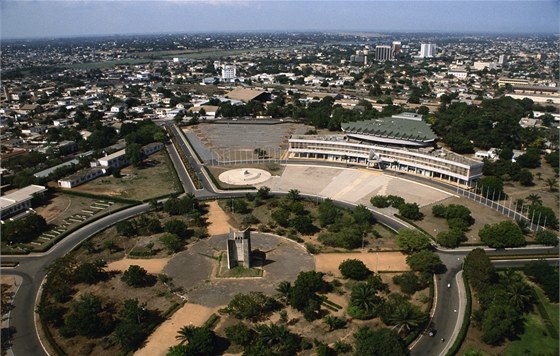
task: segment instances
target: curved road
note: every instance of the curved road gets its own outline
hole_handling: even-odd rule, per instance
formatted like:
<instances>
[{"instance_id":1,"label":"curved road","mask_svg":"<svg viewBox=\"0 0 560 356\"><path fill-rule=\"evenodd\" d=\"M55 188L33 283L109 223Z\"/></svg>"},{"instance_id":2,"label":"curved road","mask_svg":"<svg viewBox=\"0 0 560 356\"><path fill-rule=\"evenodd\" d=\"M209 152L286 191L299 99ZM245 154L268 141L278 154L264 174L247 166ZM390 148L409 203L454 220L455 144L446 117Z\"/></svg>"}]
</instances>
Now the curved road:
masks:
<instances>
[{"instance_id":1,"label":"curved road","mask_svg":"<svg viewBox=\"0 0 560 356\"><path fill-rule=\"evenodd\" d=\"M151 207L146 203L117 212L93 222L70 234L46 253L23 256L7 256L2 259L6 262L19 262L18 266L12 269L2 269L2 273L22 276L22 283L15 298L15 307L10 314L10 325L16 328L12 350L15 355L44 355L45 352L36 333L34 308L40 285L45 276L45 268L58 258L66 254L87 238L120 221L148 211ZM437 276L436 285L436 302L432 322L438 331L435 337L422 336L413 344L412 355L444 355L453 340L453 332L460 323L459 308L458 303L465 297L459 298L460 291L457 287L456 275L461 270L463 258L470 250L456 250L448 251L440 250L438 253L447 267L447 273ZM173 145L166 145L180 180L186 192L193 192L198 199L208 199L220 197L239 197L250 191L221 191L215 188L207 174L184 138L175 125L168 125L172 133L176 137L180 148L185 154L191 166L202 183L203 189L196 190L178 153ZM396 230L410 226L394 218L372 211L378 221ZM489 252L497 254L533 254L553 251L558 256L558 249L538 248ZM336 202L339 206L352 207L356 205L350 202ZM443 343L439 341L443 336L447 342ZM446 288L449 283L454 288ZM274 194L283 194L281 191Z\"/></svg>"}]
</instances>

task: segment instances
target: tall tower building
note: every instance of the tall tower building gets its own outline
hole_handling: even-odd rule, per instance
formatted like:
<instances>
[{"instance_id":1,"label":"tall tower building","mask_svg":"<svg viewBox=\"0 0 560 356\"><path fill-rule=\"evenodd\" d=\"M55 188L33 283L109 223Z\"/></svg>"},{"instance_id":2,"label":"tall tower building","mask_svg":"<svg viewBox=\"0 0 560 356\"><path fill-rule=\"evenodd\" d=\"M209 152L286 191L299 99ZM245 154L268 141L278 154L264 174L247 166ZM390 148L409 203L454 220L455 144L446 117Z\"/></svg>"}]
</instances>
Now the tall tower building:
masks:
<instances>
[{"instance_id":1,"label":"tall tower building","mask_svg":"<svg viewBox=\"0 0 560 356\"><path fill-rule=\"evenodd\" d=\"M499 56L498 64L502 65L506 65L507 63L507 56L503 54Z\"/></svg>"},{"instance_id":2,"label":"tall tower building","mask_svg":"<svg viewBox=\"0 0 560 356\"><path fill-rule=\"evenodd\" d=\"M420 53L420 57L423 58L431 58L435 57L436 49L436 44L430 43L422 43L421 46Z\"/></svg>"},{"instance_id":3,"label":"tall tower building","mask_svg":"<svg viewBox=\"0 0 560 356\"><path fill-rule=\"evenodd\" d=\"M401 42L399 41L393 41L392 44L392 54L393 58L394 58L398 56L401 50Z\"/></svg>"},{"instance_id":4,"label":"tall tower building","mask_svg":"<svg viewBox=\"0 0 560 356\"><path fill-rule=\"evenodd\" d=\"M387 45L377 45L375 48L375 56L376 60L381 61L393 60L392 51L392 47Z\"/></svg>"}]
</instances>

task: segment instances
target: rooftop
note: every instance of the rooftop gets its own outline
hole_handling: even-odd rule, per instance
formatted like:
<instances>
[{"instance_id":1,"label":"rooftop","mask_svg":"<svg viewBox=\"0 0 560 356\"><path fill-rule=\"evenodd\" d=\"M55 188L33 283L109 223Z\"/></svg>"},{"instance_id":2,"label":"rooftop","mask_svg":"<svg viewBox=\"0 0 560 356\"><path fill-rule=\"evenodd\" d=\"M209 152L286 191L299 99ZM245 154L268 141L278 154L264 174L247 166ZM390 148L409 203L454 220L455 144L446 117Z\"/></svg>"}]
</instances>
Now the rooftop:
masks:
<instances>
[{"instance_id":1,"label":"rooftop","mask_svg":"<svg viewBox=\"0 0 560 356\"><path fill-rule=\"evenodd\" d=\"M374 136L401 139L412 141L434 141L437 137L429 125L423 121L415 119L410 119L395 115L395 116L369 120L356 122L342 123L342 130L347 133L356 133Z\"/></svg>"},{"instance_id":2,"label":"rooftop","mask_svg":"<svg viewBox=\"0 0 560 356\"><path fill-rule=\"evenodd\" d=\"M30 185L13 192L0 197L0 209L4 209L10 206L27 200L32 198L34 194L45 192L47 189L46 187L37 185Z\"/></svg>"}]
</instances>

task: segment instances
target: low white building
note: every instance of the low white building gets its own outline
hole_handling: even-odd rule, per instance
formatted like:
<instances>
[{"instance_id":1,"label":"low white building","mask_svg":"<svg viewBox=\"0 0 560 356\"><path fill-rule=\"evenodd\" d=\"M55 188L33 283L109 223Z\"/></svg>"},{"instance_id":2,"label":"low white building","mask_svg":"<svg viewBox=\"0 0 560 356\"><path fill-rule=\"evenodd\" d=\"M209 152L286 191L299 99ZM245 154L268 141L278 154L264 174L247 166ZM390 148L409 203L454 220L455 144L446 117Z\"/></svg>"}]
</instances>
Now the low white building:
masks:
<instances>
[{"instance_id":1,"label":"low white building","mask_svg":"<svg viewBox=\"0 0 560 356\"><path fill-rule=\"evenodd\" d=\"M13 192L0 197L0 217L3 218L7 216L13 215L23 210L31 208L32 199L36 196L43 193L47 191L47 187L36 185L30 185Z\"/></svg>"},{"instance_id":2,"label":"low white building","mask_svg":"<svg viewBox=\"0 0 560 356\"><path fill-rule=\"evenodd\" d=\"M106 173L106 170L101 168L89 168L77 172L69 176L58 180L58 187L70 189L74 187L82 184L92 180Z\"/></svg>"}]
</instances>

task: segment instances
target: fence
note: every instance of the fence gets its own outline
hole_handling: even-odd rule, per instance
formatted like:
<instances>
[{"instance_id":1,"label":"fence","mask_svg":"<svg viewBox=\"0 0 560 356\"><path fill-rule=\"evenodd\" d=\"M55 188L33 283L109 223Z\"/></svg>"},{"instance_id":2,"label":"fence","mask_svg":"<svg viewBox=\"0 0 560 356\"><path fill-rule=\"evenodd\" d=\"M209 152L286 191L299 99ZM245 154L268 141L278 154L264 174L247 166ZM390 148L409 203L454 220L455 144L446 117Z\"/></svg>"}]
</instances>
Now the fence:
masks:
<instances>
[{"instance_id":1,"label":"fence","mask_svg":"<svg viewBox=\"0 0 560 356\"><path fill-rule=\"evenodd\" d=\"M234 150L236 149L225 149L211 150L211 156L206 165L214 166L218 166L236 164L255 164L278 163L287 163L288 159L287 160L286 150L276 147L271 148L256 148L252 150L244 149Z\"/></svg>"},{"instance_id":2,"label":"fence","mask_svg":"<svg viewBox=\"0 0 560 356\"><path fill-rule=\"evenodd\" d=\"M546 218L541 221L541 216L534 213L534 211L531 217L523 214L527 211L527 205L524 206L522 199L516 199L515 201L503 192L499 192L497 196L495 195L496 191L494 190L490 195L490 190L483 186L479 187L477 186L466 189L457 186L456 191L457 195L459 195L489 207L515 221L523 221L527 223L527 227L532 231L544 230L546 226Z\"/></svg>"}]
</instances>

